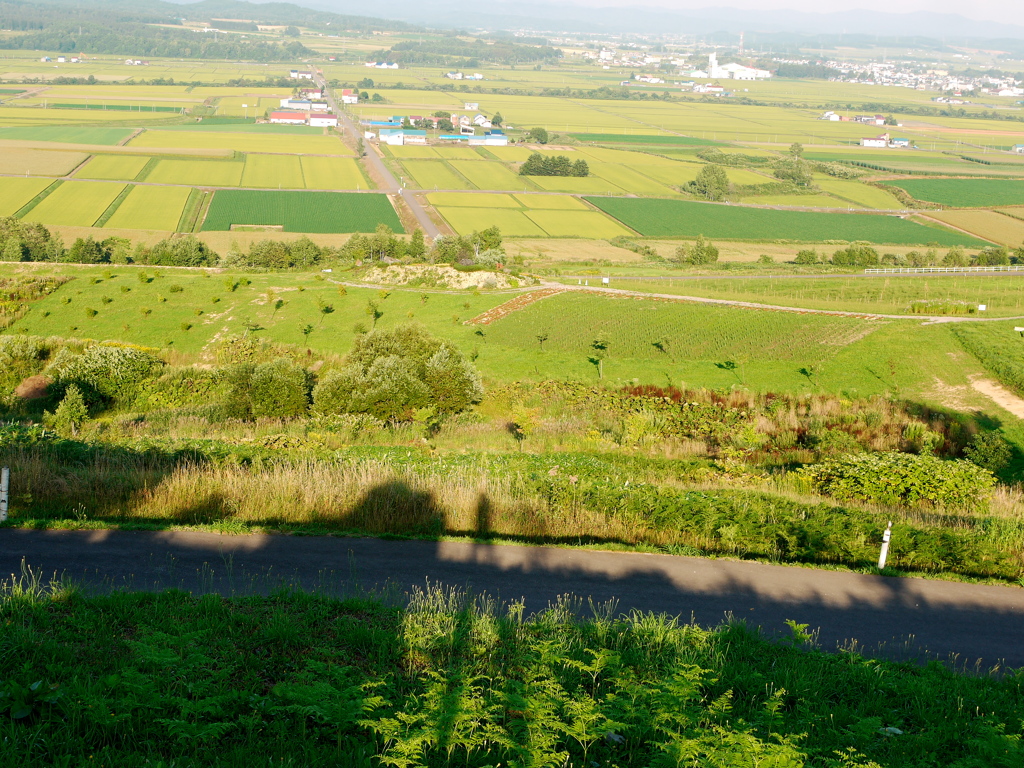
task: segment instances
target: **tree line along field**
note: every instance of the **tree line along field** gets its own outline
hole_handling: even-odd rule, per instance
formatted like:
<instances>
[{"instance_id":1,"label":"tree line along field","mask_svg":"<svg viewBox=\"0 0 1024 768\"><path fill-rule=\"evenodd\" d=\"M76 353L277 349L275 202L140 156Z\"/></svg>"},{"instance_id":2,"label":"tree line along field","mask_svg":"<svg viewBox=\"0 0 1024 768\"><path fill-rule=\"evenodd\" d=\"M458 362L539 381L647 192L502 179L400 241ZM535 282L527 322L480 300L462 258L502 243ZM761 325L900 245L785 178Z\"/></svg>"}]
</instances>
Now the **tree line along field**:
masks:
<instances>
[{"instance_id":1,"label":"tree line along field","mask_svg":"<svg viewBox=\"0 0 1024 768\"><path fill-rule=\"evenodd\" d=\"M627 226L645 236L694 238L700 235L727 240L770 240L781 239L811 242L831 240L862 241L884 244L924 245L935 243L941 246L964 245L979 247L987 243L968 235L930 227L894 216L771 210L674 200L588 197L587 201L613 216Z\"/></svg>"}]
</instances>

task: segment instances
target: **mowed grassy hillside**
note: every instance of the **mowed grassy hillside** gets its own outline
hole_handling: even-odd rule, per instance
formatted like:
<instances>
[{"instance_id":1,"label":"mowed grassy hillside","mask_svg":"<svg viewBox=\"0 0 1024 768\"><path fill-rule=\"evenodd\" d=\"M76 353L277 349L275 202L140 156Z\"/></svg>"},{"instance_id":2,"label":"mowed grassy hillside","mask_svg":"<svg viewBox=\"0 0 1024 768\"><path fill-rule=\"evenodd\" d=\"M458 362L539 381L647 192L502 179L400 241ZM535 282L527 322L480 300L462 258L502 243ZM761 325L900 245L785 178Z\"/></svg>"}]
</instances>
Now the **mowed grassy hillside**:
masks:
<instances>
[{"instance_id":1,"label":"mowed grassy hillside","mask_svg":"<svg viewBox=\"0 0 1024 768\"><path fill-rule=\"evenodd\" d=\"M465 323L517 296L511 293L439 292L345 287L299 274L216 274L208 277L201 271L124 267L42 267L34 272L72 275L76 278L36 304L7 332L124 341L197 355L216 338L249 332L272 340L335 353L347 353L359 331L372 328L378 312L377 327L388 328L413 320L460 346L491 381L560 379L598 381L598 357L608 383L640 382L725 388L743 386L760 391L833 392L866 395L891 392L928 398L938 385L967 388L970 376L984 371L963 349L946 325L923 325L917 321L886 322L856 318L720 307L661 300L616 298L586 293L566 293L537 301L486 326ZM278 310L271 305L278 297L286 303ZM592 346L599 340L605 345L602 352Z\"/></svg>"}]
</instances>

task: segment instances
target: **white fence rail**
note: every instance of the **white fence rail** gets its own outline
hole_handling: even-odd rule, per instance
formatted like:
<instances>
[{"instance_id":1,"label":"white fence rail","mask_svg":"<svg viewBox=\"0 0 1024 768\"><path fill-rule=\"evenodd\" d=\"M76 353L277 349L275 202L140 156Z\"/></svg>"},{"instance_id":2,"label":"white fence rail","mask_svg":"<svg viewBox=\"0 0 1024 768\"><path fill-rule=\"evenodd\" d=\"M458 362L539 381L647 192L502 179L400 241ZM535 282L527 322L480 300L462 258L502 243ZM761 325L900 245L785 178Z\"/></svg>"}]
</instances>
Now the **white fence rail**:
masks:
<instances>
[{"instance_id":1,"label":"white fence rail","mask_svg":"<svg viewBox=\"0 0 1024 768\"><path fill-rule=\"evenodd\" d=\"M998 272L1024 272L1024 265L1013 265L1011 266L985 266L963 267L922 267L916 268L910 267L888 268L865 269L865 274L903 274L926 273L975 273Z\"/></svg>"}]
</instances>

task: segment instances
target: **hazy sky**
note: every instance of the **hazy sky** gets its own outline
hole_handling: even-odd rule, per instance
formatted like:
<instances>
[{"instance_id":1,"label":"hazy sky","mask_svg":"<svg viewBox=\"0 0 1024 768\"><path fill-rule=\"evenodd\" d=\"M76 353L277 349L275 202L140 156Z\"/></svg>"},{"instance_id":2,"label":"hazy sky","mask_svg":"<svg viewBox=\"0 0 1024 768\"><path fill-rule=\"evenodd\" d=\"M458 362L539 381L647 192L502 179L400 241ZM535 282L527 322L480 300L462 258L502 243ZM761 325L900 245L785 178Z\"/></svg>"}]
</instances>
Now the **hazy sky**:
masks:
<instances>
[{"instance_id":1,"label":"hazy sky","mask_svg":"<svg viewBox=\"0 0 1024 768\"><path fill-rule=\"evenodd\" d=\"M569 0L580 5L597 6L623 6L628 5L657 6L679 10L691 8L703 8L716 6L761 9L789 9L814 12L846 11L858 9L877 10L898 13L906 13L925 10L935 12L959 14L970 18L1003 21L1024 26L1024 0L900 0L896 3L891 0L720 0L716 2L708 0L637 0L631 3L620 0Z\"/></svg>"}]
</instances>

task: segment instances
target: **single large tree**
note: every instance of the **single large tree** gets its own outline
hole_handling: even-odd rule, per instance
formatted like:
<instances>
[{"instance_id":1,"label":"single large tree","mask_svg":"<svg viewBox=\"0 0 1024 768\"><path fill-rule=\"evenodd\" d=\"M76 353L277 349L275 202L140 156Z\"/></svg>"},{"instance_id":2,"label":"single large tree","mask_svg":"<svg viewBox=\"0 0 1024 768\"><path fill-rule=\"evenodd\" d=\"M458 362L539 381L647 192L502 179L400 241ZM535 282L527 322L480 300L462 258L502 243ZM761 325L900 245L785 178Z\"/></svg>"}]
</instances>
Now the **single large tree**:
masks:
<instances>
[{"instance_id":1,"label":"single large tree","mask_svg":"<svg viewBox=\"0 0 1024 768\"><path fill-rule=\"evenodd\" d=\"M695 195L710 201L719 201L723 199L729 190L729 181L725 169L715 164L708 164L703 167L694 181L690 183L689 190Z\"/></svg>"}]
</instances>

